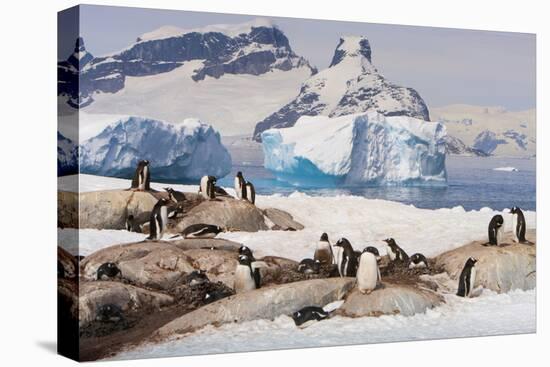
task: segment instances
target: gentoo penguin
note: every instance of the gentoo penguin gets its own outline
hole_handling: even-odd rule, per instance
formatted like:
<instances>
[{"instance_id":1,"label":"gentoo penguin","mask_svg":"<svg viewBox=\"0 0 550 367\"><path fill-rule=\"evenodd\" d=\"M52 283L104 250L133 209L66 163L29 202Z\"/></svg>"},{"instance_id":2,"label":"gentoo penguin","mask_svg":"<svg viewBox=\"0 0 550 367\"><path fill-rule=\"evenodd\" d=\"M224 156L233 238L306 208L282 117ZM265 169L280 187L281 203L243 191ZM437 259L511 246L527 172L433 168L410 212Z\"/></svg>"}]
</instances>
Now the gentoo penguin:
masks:
<instances>
[{"instance_id":1,"label":"gentoo penguin","mask_svg":"<svg viewBox=\"0 0 550 367\"><path fill-rule=\"evenodd\" d=\"M227 297L231 296L233 294L229 289L225 288L217 288L215 289L207 292L204 297L203 302L206 304L208 304Z\"/></svg>"},{"instance_id":2,"label":"gentoo penguin","mask_svg":"<svg viewBox=\"0 0 550 367\"><path fill-rule=\"evenodd\" d=\"M235 177L234 182L234 186L236 194L237 199L246 199L246 186L245 188L246 182L241 171L238 171Z\"/></svg>"},{"instance_id":3,"label":"gentoo penguin","mask_svg":"<svg viewBox=\"0 0 550 367\"><path fill-rule=\"evenodd\" d=\"M219 233L223 231L223 229L216 225L207 224L201 223L197 223L199 224L194 224L189 226L185 228L181 234L185 238L213 238Z\"/></svg>"},{"instance_id":4,"label":"gentoo penguin","mask_svg":"<svg viewBox=\"0 0 550 367\"><path fill-rule=\"evenodd\" d=\"M247 199L250 203L255 204L255 190L254 186L251 182L247 181L245 185L246 193L246 201Z\"/></svg>"},{"instance_id":5,"label":"gentoo penguin","mask_svg":"<svg viewBox=\"0 0 550 367\"><path fill-rule=\"evenodd\" d=\"M488 227L488 233L489 245L497 246L501 243L504 226L504 218L500 215L495 215L491 220Z\"/></svg>"},{"instance_id":6,"label":"gentoo penguin","mask_svg":"<svg viewBox=\"0 0 550 367\"><path fill-rule=\"evenodd\" d=\"M322 308L317 306L307 306L297 311L292 314L292 318L294 321L296 326L300 328L305 328L318 321L320 321L329 317L329 313Z\"/></svg>"},{"instance_id":7,"label":"gentoo penguin","mask_svg":"<svg viewBox=\"0 0 550 367\"><path fill-rule=\"evenodd\" d=\"M103 322L113 322L115 323L124 320L122 309L118 306L114 304L107 304L101 306L97 309L96 316L96 321Z\"/></svg>"},{"instance_id":8,"label":"gentoo penguin","mask_svg":"<svg viewBox=\"0 0 550 367\"><path fill-rule=\"evenodd\" d=\"M120 270L116 264L111 262L106 262L108 263L103 263L97 270L97 280L100 280L113 278L118 275L122 275Z\"/></svg>"},{"instance_id":9,"label":"gentoo penguin","mask_svg":"<svg viewBox=\"0 0 550 367\"><path fill-rule=\"evenodd\" d=\"M307 306L293 313L291 316L295 323L295 325L301 329L305 328L317 322L325 319L331 316L329 315L340 307L345 301L336 301L326 305L322 308L317 306Z\"/></svg>"},{"instance_id":10,"label":"gentoo penguin","mask_svg":"<svg viewBox=\"0 0 550 367\"><path fill-rule=\"evenodd\" d=\"M236 293L240 293L260 288L261 279L260 270L257 268L253 269L251 265L251 260L248 256L244 255L239 255L239 262L236 268L234 276L234 289Z\"/></svg>"},{"instance_id":11,"label":"gentoo penguin","mask_svg":"<svg viewBox=\"0 0 550 367\"><path fill-rule=\"evenodd\" d=\"M142 231L140 226L136 221L134 215L129 214L126 220L126 230L130 232L132 232L141 233Z\"/></svg>"},{"instance_id":12,"label":"gentoo penguin","mask_svg":"<svg viewBox=\"0 0 550 367\"><path fill-rule=\"evenodd\" d=\"M150 183L149 160L142 160L138 162L138 164L131 185L131 189L141 191L146 191L150 190Z\"/></svg>"},{"instance_id":13,"label":"gentoo penguin","mask_svg":"<svg viewBox=\"0 0 550 367\"><path fill-rule=\"evenodd\" d=\"M379 252L377 248L373 246L368 246L362 251L364 252L366 251L372 253L376 258L378 262L381 258Z\"/></svg>"},{"instance_id":14,"label":"gentoo penguin","mask_svg":"<svg viewBox=\"0 0 550 367\"><path fill-rule=\"evenodd\" d=\"M323 233L318 241L314 255L314 260L318 260L322 264L333 264L333 258L332 247L329 241L327 233Z\"/></svg>"},{"instance_id":15,"label":"gentoo penguin","mask_svg":"<svg viewBox=\"0 0 550 367\"><path fill-rule=\"evenodd\" d=\"M201 178L199 192L206 199L211 200L215 199L215 185L217 181L216 177L212 176L204 176Z\"/></svg>"},{"instance_id":16,"label":"gentoo penguin","mask_svg":"<svg viewBox=\"0 0 550 367\"><path fill-rule=\"evenodd\" d=\"M168 187L163 189L168 193L169 197L169 200L174 202L175 203L181 202L186 200L185 194L181 192L175 190L172 188Z\"/></svg>"},{"instance_id":17,"label":"gentoo penguin","mask_svg":"<svg viewBox=\"0 0 550 367\"><path fill-rule=\"evenodd\" d=\"M512 215L512 219L513 227L512 225L514 236L514 241L518 243L523 243L527 242L525 236L526 228L526 224L525 217L522 211L519 207L514 206L510 211Z\"/></svg>"},{"instance_id":18,"label":"gentoo penguin","mask_svg":"<svg viewBox=\"0 0 550 367\"><path fill-rule=\"evenodd\" d=\"M165 230L168 223L168 209L167 207L168 203L168 199L164 198L160 198L157 202L153 208L150 217L149 236L146 238L149 240L161 240Z\"/></svg>"},{"instance_id":19,"label":"gentoo penguin","mask_svg":"<svg viewBox=\"0 0 550 367\"><path fill-rule=\"evenodd\" d=\"M475 266L477 259L470 257L466 262L462 271L460 275L459 280L457 296L466 297L471 297L471 293L475 285L476 274L476 270Z\"/></svg>"},{"instance_id":20,"label":"gentoo penguin","mask_svg":"<svg viewBox=\"0 0 550 367\"><path fill-rule=\"evenodd\" d=\"M244 245L239 248L238 253L240 255L244 255L248 257L253 263L255 260L252 250L248 247Z\"/></svg>"},{"instance_id":21,"label":"gentoo penguin","mask_svg":"<svg viewBox=\"0 0 550 367\"><path fill-rule=\"evenodd\" d=\"M185 278L185 284L186 284L192 287L198 285L203 284L209 282L209 280L207 276L205 271L201 270L195 270L188 274Z\"/></svg>"},{"instance_id":22,"label":"gentoo penguin","mask_svg":"<svg viewBox=\"0 0 550 367\"><path fill-rule=\"evenodd\" d=\"M319 272L320 266L321 264L319 260L308 259L304 259L299 263L298 267L298 271L305 274L318 274Z\"/></svg>"},{"instance_id":23,"label":"gentoo penguin","mask_svg":"<svg viewBox=\"0 0 550 367\"><path fill-rule=\"evenodd\" d=\"M392 238L388 238L383 241L387 243L387 252L389 257L391 261L408 262L409 258L409 257L404 250L397 245L396 241Z\"/></svg>"},{"instance_id":24,"label":"gentoo penguin","mask_svg":"<svg viewBox=\"0 0 550 367\"><path fill-rule=\"evenodd\" d=\"M376 288L379 283L381 279L377 261L376 256L372 253L365 249L361 255L359 259L359 264L357 272L357 284L359 291L363 294L369 294Z\"/></svg>"},{"instance_id":25,"label":"gentoo penguin","mask_svg":"<svg viewBox=\"0 0 550 367\"><path fill-rule=\"evenodd\" d=\"M341 277L355 277L356 275L358 263L358 258L356 253L353 249L349 241L345 238L341 238L336 242L335 247L341 247L343 251L342 252L341 261L338 265L338 269Z\"/></svg>"},{"instance_id":26,"label":"gentoo penguin","mask_svg":"<svg viewBox=\"0 0 550 367\"><path fill-rule=\"evenodd\" d=\"M428 267L428 262L426 258L423 254L419 253L414 253L410 258L409 265L409 269L420 268L424 268Z\"/></svg>"}]
</instances>

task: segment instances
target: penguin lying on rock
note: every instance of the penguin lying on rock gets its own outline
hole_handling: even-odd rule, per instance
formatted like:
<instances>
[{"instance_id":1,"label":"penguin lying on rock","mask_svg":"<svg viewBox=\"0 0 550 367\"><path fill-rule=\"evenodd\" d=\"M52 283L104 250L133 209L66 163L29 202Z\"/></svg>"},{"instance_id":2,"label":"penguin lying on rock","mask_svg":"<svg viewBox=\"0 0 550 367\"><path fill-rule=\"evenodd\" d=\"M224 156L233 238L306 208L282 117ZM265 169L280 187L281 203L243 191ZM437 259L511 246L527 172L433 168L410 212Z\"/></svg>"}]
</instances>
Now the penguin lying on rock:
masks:
<instances>
[{"instance_id":1,"label":"penguin lying on rock","mask_svg":"<svg viewBox=\"0 0 550 367\"><path fill-rule=\"evenodd\" d=\"M426 258L423 254L419 253L414 253L410 258L409 265L409 269L422 268L427 268L428 266L428 262Z\"/></svg>"},{"instance_id":2,"label":"penguin lying on rock","mask_svg":"<svg viewBox=\"0 0 550 367\"><path fill-rule=\"evenodd\" d=\"M117 276L121 276L121 272L117 265L116 264L111 262L107 262L100 265L97 271L97 280L102 280L109 279L113 278Z\"/></svg>"},{"instance_id":3,"label":"penguin lying on rock","mask_svg":"<svg viewBox=\"0 0 550 367\"><path fill-rule=\"evenodd\" d=\"M321 263L319 260L308 259L304 259L299 263L298 267L298 271L305 274L318 274L320 269Z\"/></svg>"},{"instance_id":4,"label":"penguin lying on rock","mask_svg":"<svg viewBox=\"0 0 550 367\"><path fill-rule=\"evenodd\" d=\"M186 275L184 282L191 287L203 284L209 282L209 278L207 276L205 271L201 270L196 270Z\"/></svg>"},{"instance_id":5,"label":"penguin lying on rock","mask_svg":"<svg viewBox=\"0 0 550 367\"><path fill-rule=\"evenodd\" d=\"M96 321L103 322L117 323L125 320L124 318L122 310L120 307L114 304L107 304L101 306L97 309L96 316Z\"/></svg>"}]
</instances>

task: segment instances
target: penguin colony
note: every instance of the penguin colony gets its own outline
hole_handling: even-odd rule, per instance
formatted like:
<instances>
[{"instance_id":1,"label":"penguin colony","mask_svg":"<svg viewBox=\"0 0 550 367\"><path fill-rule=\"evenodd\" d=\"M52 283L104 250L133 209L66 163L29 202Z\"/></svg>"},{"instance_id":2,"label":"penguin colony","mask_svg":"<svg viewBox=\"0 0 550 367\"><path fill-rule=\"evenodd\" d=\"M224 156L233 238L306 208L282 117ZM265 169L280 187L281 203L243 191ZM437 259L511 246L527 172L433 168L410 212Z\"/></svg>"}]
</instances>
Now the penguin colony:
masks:
<instances>
[{"instance_id":1,"label":"penguin colony","mask_svg":"<svg viewBox=\"0 0 550 367\"><path fill-rule=\"evenodd\" d=\"M315 247L313 258L305 258L297 265L297 271L304 274L318 274L321 266L334 266L337 270L337 277L356 277L357 287L362 294L368 295L378 288L382 282L379 265L381 258L378 248L369 245L361 251L355 250L349 240L342 237L332 245L329 240L327 233L322 233ZM256 260L251 249L243 244L238 251L238 261L234 275L234 292L239 293L252 291L261 287L261 261ZM169 198L160 198L150 214L150 234L147 240L161 240L168 224L168 220L177 210L182 211L180 204L186 200L185 194L176 191L171 188L165 188ZM399 246L394 238L388 238L383 240L390 263L401 265L409 269L429 268L428 260L422 253L416 253L410 256ZM472 297L476 281L476 269L477 259L470 257L466 261L459 277L456 295L462 297ZM304 328L315 322L328 318L334 310L312 305L296 311L291 316L297 327ZM214 224L198 223L188 226L180 235L184 238L213 238L225 229ZM131 190L138 191L150 191L150 162L142 159L138 164L132 181ZM200 178L199 193L205 200L216 200L216 196L229 196L223 188L216 186L217 181L216 177L207 175ZM237 199L255 204L255 189L252 183L246 180L240 170L234 178L234 187ZM533 244L525 239L526 226L525 216L520 208L514 206L509 212L512 216L514 241L518 243ZM501 246L504 229L504 219L502 215L495 215L488 224L488 241L485 246ZM98 309L96 320L104 322L116 322L124 319L122 311L117 305L105 304ZM121 272L116 263L108 262L101 265L97 270L97 280L107 280L122 276ZM197 270L185 275L184 283L192 287L210 282L205 271ZM128 215L126 225L128 231L139 231L140 227L133 215ZM212 302L230 295L223 292L218 295L215 291L206 294L204 302ZM58 268L58 274L64 274Z\"/></svg>"}]
</instances>

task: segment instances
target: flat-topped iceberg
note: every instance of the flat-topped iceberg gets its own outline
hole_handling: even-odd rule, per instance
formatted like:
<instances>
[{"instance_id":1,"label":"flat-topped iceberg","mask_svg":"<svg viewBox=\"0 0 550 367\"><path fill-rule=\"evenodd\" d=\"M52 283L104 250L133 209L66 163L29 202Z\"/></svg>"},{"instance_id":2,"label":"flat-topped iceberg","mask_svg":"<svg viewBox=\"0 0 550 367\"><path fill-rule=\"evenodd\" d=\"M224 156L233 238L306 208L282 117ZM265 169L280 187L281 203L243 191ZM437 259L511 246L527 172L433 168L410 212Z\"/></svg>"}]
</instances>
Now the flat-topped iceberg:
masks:
<instances>
[{"instance_id":1,"label":"flat-topped iceberg","mask_svg":"<svg viewBox=\"0 0 550 367\"><path fill-rule=\"evenodd\" d=\"M126 117L108 126L96 136L84 141L81 145L81 172L85 173L130 178L139 160L146 159L151 162L151 173L155 180L171 180L194 181L205 175L211 175L222 177L228 174L231 168L231 156L221 142L220 134L210 126L196 119L186 119L182 122L175 124L142 117Z\"/></svg>"},{"instance_id":2,"label":"flat-topped iceberg","mask_svg":"<svg viewBox=\"0 0 550 367\"><path fill-rule=\"evenodd\" d=\"M332 118L321 116L302 116L293 127L287 128L265 130L261 136L266 168L275 174L277 178L298 185L325 185L330 184L343 185L372 184L376 185L389 184L445 184L447 178L445 164L446 151L444 138L446 134L445 126L438 122L430 122L406 116L396 116L388 117L374 111Z\"/></svg>"}]
</instances>

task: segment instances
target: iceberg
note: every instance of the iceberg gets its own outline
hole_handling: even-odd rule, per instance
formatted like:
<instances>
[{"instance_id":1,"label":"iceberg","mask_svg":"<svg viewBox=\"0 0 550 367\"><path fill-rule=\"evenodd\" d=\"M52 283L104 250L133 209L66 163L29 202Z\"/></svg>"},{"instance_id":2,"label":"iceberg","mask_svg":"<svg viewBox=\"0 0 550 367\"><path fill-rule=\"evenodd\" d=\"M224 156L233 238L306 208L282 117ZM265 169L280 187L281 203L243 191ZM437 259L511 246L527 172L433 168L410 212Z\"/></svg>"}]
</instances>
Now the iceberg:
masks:
<instances>
[{"instance_id":1,"label":"iceberg","mask_svg":"<svg viewBox=\"0 0 550 367\"><path fill-rule=\"evenodd\" d=\"M445 163L446 151L445 142L446 130L443 124L436 122L430 122L407 116L394 116L388 117L374 111L355 114L332 118L324 116L302 116L293 127L267 130L261 134L264 156L264 166L279 179L295 185L359 185L370 184L375 185L398 184L446 184L447 177Z\"/></svg>"},{"instance_id":2,"label":"iceberg","mask_svg":"<svg viewBox=\"0 0 550 367\"><path fill-rule=\"evenodd\" d=\"M129 178L131 177L139 160L146 159L150 161L152 178L156 180L178 180L184 182L191 182L199 179L204 175L213 175L221 178L229 173L232 165L230 153L221 142L220 134L209 125L203 123L197 119L186 119L180 123L170 123L147 118L131 116L122 119L104 128L98 135L88 139L81 144L80 164L82 173Z\"/></svg>"}]
</instances>

